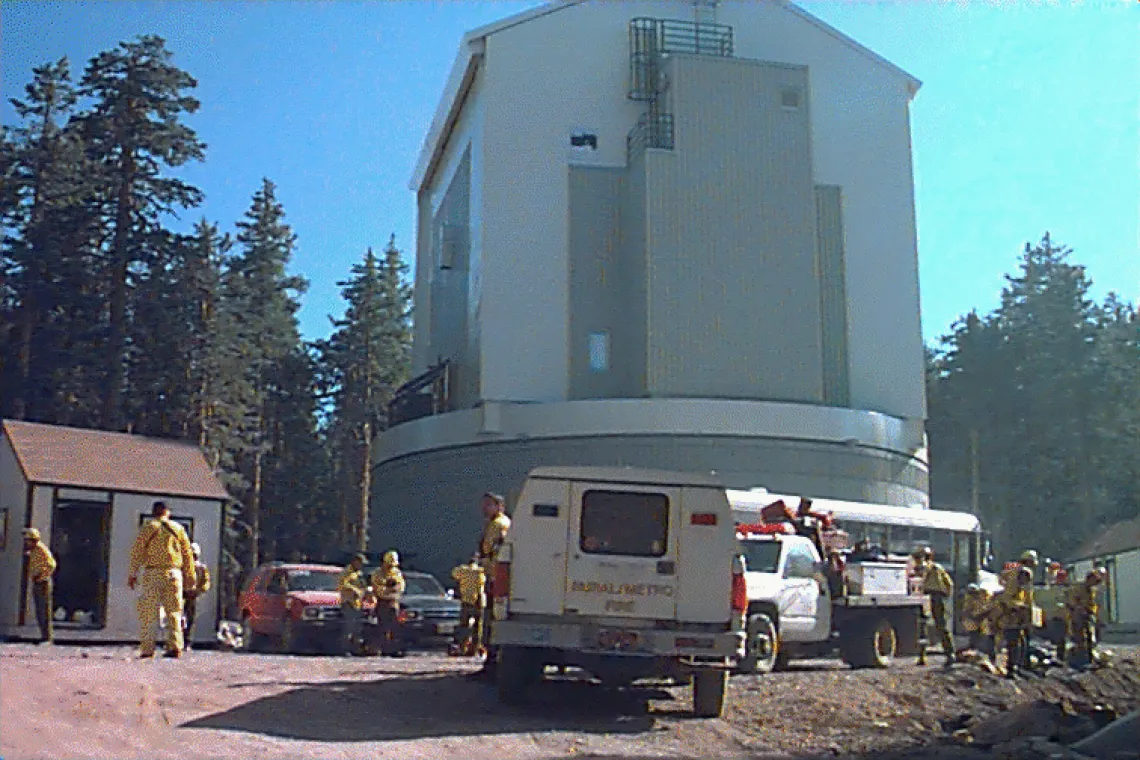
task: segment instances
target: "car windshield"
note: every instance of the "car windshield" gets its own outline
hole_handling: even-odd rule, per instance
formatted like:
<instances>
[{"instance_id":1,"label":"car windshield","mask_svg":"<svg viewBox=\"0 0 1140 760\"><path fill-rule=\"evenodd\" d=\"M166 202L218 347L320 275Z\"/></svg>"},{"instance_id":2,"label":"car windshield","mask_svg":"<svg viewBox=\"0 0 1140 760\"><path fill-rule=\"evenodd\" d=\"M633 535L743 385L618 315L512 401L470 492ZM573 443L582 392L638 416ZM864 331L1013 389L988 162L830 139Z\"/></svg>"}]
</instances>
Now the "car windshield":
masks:
<instances>
[{"instance_id":1,"label":"car windshield","mask_svg":"<svg viewBox=\"0 0 1140 760\"><path fill-rule=\"evenodd\" d=\"M781 544L776 541L743 541L738 545L745 560L747 572L776 573L778 568Z\"/></svg>"},{"instance_id":2,"label":"car windshield","mask_svg":"<svg viewBox=\"0 0 1140 760\"><path fill-rule=\"evenodd\" d=\"M443 596L445 593L443 588L435 578L428 576L412 576L404 578L406 582L405 595L412 595Z\"/></svg>"},{"instance_id":3,"label":"car windshield","mask_svg":"<svg viewBox=\"0 0 1140 760\"><path fill-rule=\"evenodd\" d=\"M331 571L298 570L288 571L287 587L289 591L336 591L340 573Z\"/></svg>"}]
</instances>

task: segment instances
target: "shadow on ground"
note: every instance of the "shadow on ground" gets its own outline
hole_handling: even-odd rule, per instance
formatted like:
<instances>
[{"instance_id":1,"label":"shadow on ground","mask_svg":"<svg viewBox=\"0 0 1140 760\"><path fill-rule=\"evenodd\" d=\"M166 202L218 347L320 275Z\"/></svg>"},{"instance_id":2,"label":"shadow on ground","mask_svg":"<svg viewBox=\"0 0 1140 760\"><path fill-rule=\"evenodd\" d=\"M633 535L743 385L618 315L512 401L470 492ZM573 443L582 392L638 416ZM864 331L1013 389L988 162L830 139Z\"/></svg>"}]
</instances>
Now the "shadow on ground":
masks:
<instances>
[{"instance_id":1,"label":"shadow on ground","mask_svg":"<svg viewBox=\"0 0 1140 760\"><path fill-rule=\"evenodd\" d=\"M650 713L649 701L674 700L668 691L658 688L607 689L597 684L573 680L547 680L535 688L527 705L509 708L498 703L493 686L452 674L403 675L374 681L278 682L294 688L280 694L259 698L230 709L183 723L181 727L232 730L293 739L335 742L356 742L552 731L579 731L588 733L633 734L652 730L656 717L680 718L688 706Z\"/></svg>"}]
</instances>

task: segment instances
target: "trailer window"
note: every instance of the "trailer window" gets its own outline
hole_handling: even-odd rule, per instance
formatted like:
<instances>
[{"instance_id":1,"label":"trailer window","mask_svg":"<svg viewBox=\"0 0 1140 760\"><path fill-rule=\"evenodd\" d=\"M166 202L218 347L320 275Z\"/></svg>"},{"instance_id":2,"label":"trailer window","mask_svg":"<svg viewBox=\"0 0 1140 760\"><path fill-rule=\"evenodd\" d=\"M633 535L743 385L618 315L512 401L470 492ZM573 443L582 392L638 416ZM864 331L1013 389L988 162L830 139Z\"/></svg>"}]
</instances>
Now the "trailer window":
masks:
<instances>
[{"instance_id":1,"label":"trailer window","mask_svg":"<svg viewBox=\"0 0 1140 760\"><path fill-rule=\"evenodd\" d=\"M659 557L666 553L668 530L669 500L664 494L655 493L592 490L584 493L582 500L580 547L582 551L593 554Z\"/></svg>"}]
</instances>

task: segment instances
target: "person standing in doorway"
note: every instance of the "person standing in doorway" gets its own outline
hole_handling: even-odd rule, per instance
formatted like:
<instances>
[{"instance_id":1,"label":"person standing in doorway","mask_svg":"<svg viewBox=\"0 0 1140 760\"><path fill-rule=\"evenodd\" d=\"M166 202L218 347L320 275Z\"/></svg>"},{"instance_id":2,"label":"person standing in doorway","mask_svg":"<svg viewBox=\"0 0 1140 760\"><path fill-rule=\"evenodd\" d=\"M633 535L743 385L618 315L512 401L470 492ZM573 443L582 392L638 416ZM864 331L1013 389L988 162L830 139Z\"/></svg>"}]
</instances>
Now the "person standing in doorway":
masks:
<instances>
[{"instance_id":1,"label":"person standing in doorway","mask_svg":"<svg viewBox=\"0 0 1140 760\"><path fill-rule=\"evenodd\" d=\"M493 596L494 568L497 552L505 540L510 528L511 522L506 513L505 500L501 495L487 491L480 500L485 522L479 545L479 558L485 574L485 600L482 623L481 644L487 653L482 669L474 674L476 678L493 680L497 671L497 648L490 644L493 610Z\"/></svg>"},{"instance_id":2,"label":"person standing in doorway","mask_svg":"<svg viewBox=\"0 0 1140 760\"><path fill-rule=\"evenodd\" d=\"M166 616L166 657L179 658L184 648L182 619L185 592L193 593L197 587L194 558L189 539L183 527L171 520L169 506L163 501L155 501L152 506L151 517L142 527L131 549L128 572L128 587L133 590L137 584L142 569L142 591L137 604L140 626L140 658L151 658L155 653L155 630L161 610Z\"/></svg>"},{"instance_id":3,"label":"person standing in doorway","mask_svg":"<svg viewBox=\"0 0 1140 760\"><path fill-rule=\"evenodd\" d=\"M23 532L24 553L28 558L28 575L32 583L32 591L35 613L41 636L41 643L51 644L53 640L53 588L52 577L57 567L57 562L48 548L42 541L40 531L35 528L25 528Z\"/></svg>"},{"instance_id":4,"label":"person standing in doorway","mask_svg":"<svg viewBox=\"0 0 1140 760\"><path fill-rule=\"evenodd\" d=\"M192 543L191 548L194 559L193 571L196 582L196 587L185 591L184 616L184 639L186 648L191 648L192 630L196 616L196 602L198 597L208 592L211 587L211 579L208 566L201 559L201 548L199 544Z\"/></svg>"}]
</instances>

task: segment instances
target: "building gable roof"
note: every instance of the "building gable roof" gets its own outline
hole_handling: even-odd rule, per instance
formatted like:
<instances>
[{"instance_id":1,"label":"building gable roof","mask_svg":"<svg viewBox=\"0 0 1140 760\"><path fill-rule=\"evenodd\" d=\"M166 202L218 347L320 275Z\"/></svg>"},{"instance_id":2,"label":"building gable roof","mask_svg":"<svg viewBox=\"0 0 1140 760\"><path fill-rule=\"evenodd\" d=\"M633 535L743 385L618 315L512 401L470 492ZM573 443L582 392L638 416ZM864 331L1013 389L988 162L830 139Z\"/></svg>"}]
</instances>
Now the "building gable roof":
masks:
<instances>
[{"instance_id":1,"label":"building gable roof","mask_svg":"<svg viewBox=\"0 0 1140 760\"><path fill-rule=\"evenodd\" d=\"M452 127L457 120L460 108L483 53L483 41L490 35L590 0L556 0L469 31L463 37L443 92L420 151L409 186L413 192L418 192L431 172L436 161L443 151ZM767 0L817 27L856 52L869 58L892 73L905 79L910 93L914 95L921 85L920 80L838 30L788 0Z\"/></svg>"},{"instance_id":2,"label":"building gable roof","mask_svg":"<svg viewBox=\"0 0 1140 760\"><path fill-rule=\"evenodd\" d=\"M88 488L100 490L222 500L228 501L230 497L208 465L200 449L192 443L106 431L76 428L11 420L4 420L0 425L3 435L9 442L25 478L30 483Z\"/></svg>"},{"instance_id":3,"label":"building gable roof","mask_svg":"<svg viewBox=\"0 0 1140 760\"><path fill-rule=\"evenodd\" d=\"M1098 558L1133 550L1140 549L1140 517L1117 523L1106 528L1099 534L1082 545L1074 555L1073 561L1094 558Z\"/></svg>"}]
</instances>

